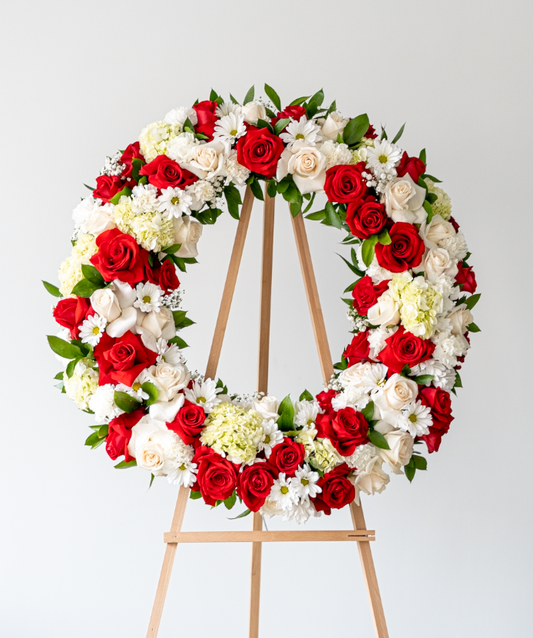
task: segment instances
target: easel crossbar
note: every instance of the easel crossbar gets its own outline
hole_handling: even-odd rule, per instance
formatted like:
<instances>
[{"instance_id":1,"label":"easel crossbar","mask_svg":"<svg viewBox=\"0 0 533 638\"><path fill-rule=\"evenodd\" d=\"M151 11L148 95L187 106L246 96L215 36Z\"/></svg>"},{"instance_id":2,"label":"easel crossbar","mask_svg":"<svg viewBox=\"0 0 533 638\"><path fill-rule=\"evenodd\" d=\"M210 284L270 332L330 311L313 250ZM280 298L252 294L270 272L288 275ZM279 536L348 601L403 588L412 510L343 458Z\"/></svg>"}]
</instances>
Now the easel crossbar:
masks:
<instances>
[{"instance_id":1,"label":"easel crossbar","mask_svg":"<svg viewBox=\"0 0 533 638\"><path fill-rule=\"evenodd\" d=\"M319 531L250 531L228 532L184 532L174 533L170 532L164 534L164 542L168 544L175 543L216 543L239 542L317 542L328 541L339 542L343 541L366 542L375 540L375 531L371 530L339 531L321 530Z\"/></svg>"}]
</instances>

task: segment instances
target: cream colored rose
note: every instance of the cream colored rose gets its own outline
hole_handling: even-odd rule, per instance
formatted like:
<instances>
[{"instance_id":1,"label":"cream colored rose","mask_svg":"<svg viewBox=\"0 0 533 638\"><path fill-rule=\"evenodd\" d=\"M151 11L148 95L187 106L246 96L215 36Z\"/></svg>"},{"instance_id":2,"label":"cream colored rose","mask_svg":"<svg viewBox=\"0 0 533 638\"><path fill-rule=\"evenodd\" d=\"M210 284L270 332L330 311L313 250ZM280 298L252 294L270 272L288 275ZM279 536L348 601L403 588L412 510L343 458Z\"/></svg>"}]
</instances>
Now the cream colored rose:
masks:
<instances>
[{"instance_id":1,"label":"cream colored rose","mask_svg":"<svg viewBox=\"0 0 533 638\"><path fill-rule=\"evenodd\" d=\"M266 116L266 111L265 107L261 102L252 101L247 103L242 106L242 113L246 122L250 124L256 124L259 119L265 120Z\"/></svg>"},{"instance_id":2,"label":"cream colored rose","mask_svg":"<svg viewBox=\"0 0 533 638\"><path fill-rule=\"evenodd\" d=\"M396 325L400 322L399 307L398 303L394 299L391 290L386 290L379 298L377 302L368 311L367 316L370 323L375 326L391 326Z\"/></svg>"},{"instance_id":3,"label":"cream colored rose","mask_svg":"<svg viewBox=\"0 0 533 638\"><path fill-rule=\"evenodd\" d=\"M97 289L91 296L90 301L93 308L98 314L105 318L107 322L112 322L121 315L121 308L117 298L111 288Z\"/></svg>"},{"instance_id":4,"label":"cream colored rose","mask_svg":"<svg viewBox=\"0 0 533 638\"><path fill-rule=\"evenodd\" d=\"M132 435L128 445L128 451L137 461L137 465L152 472L155 476L163 475L165 460L169 456L172 447L177 440L177 435L166 427L165 422L154 419L146 415L131 429Z\"/></svg>"},{"instance_id":5,"label":"cream colored rose","mask_svg":"<svg viewBox=\"0 0 533 638\"><path fill-rule=\"evenodd\" d=\"M453 277L457 274L458 270L456 262L451 259L449 253L443 248L431 248L426 254L422 263L421 268L425 273L426 278L433 283L443 274Z\"/></svg>"},{"instance_id":6,"label":"cream colored rose","mask_svg":"<svg viewBox=\"0 0 533 638\"><path fill-rule=\"evenodd\" d=\"M334 111L328 115L326 119L321 122L322 124L321 133L324 138L330 139L337 142L338 135L342 133L348 121L341 116L338 112Z\"/></svg>"},{"instance_id":7,"label":"cream colored rose","mask_svg":"<svg viewBox=\"0 0 533 638\"><path fill-rule=\"evenodd\" d=\"M195 219L188 216L184 216L180 218L174 218L173 222L174 226L174 243L181 244L180 250L176 253L179 258L195 257L198 255L197 244L202 234L203 230L202 224Z\"/></svg>"},{"instance_id":8,"label":"cream colored rose","mask_svg":"<svg viewBox=\"0 0 533 638\"><path fill-rule=\"evenodd\" d=\"M121 281L117 279L113 281L111 288L115 295L122 309L132 306L137 298L137 293L135 289L129 284Z\"/></svg>"},{"instance_id":9,"label":"cream colored rose","mask_svg":"<svg viewBox=\"0 0 533 638\"><path fill-rule=\"evenodd\" d=\"M358 474L355 481L355 486L357 491L361 491L369 495L373 495L375 493L381 493L389 482L391 477L382 469L383 460L378 456L376 456L368 463L365 471Z\"/></svg>"},{"instance_id":10,"label":"cream colored rose","mask_svg":"<svg viewBox=\"0 0 533 638\"><path fill-rule=\"evenodd\" d=\"M261 415L265 419L277 419L279 415L278 414L278 410L279 402L275 397L271 396L264 396L261 400L253 402L253 409Z\"/></svg>"},{"instance_id":11,"label":"cream colored rose","mask_svg":"<svg viewBox=\"0 0 533 638\"><path fill-rule=\"evenodd\" d=\"M390 448L389 450L379 449L379 453L383 459L390 467L393 472L397 474L401 474L401 468L410 462L409 461L413 453L414 443L414 439L409 433L398 430L394 430L384 435Z\"/></svg>"},{"instance_id":12,"label":"cream colored rose","mask_svg":"<svg viewBox=\"0 0 533 638\"><path fill-rule=\"evenodd\" d=\"M138 319L138 313L136 309L130 306L131 307L124 308L120 316L106 326L106 331L109 336L114 338L118 338L124 335L129 329L136 333L135 327Z\"/></svg>"},{"instance_id":13,"label":"cream colored rose","mask_svg":"<svg viewBox=\"0 0 533 638\"><path fill-rule=\"evenodd\" d=\"M159 363L148 368L143 375L143 381L150 381L156 385L159 390L158 401L165 402L171 401L181 389L185 388L189 382L191 377L187 368L182 364L177 364L175 367L165 363Z\"/></svg>"},{"instance_id":14,"label":"cream colored rose","mask_svg":"<svg viewBox=\"0 0 533 638\"><path fill-rule=\"evenodd\" d=\"M292 174L295 183L302 194L319 191L323 190L325 181L326 171L326 156L315 147L311 146L302 146L304 147L293 146L293 147L285 149L280 158L277 169L276 178L279 180L283 179L287 174Z\"/></svg>"},{"instance_id":15,"label":"cream colored rose","mask_svg":"<svg viewBox=\"0 0 533 638\"><path fill-rule=\"evenodd\" d=\"M425 197L425 190L414 183L414 182L408 174L403 177L395 179L387 184L384 195L386 209L388 216L392 218L394 222L421 223L426 219L426 213L423 204Z\"/></svg>"},{"instance_id":16,"label":"cream colored rose","mask_svg":"<svg viewBox=\"0 0 533 638\"><path fill-rule=\"evenodd\" d=\"M387 381L382 392L375 397L375 402L382 412L398 411L405 407L416 399L418 392L418 386L416 382L399 374L393 374Z\"/></svg>"},{"instance_id":17,"label":"cream colored rose","mask_svg":"<svg viewBox=\"0 0 533 638\"><path fill-rule=\"evenodd\" d=\"M369 361L364 363L357 363L343 371L339 376L339 380L343 386L365 387L365 372L371 370L373 366Z\"/></svg>"},{"instance_id":18,"label":"cream colored rose","mask_svg":"<svg viewBox=\"0 0 533 638\"><path fill-rule=\"evenodd\" d=\"M152 311L148 313L144 313L139 310L137 312L136 331L140 334L145 330L149 331L155 339L163 338L167 340L173 338L176 334L176 330L172 312L167 307L161 307L159 312Z\"/></svg>"},{"instance_id":19,"label":"cream colored rose","mask_svg":"<svg viewBox=\"0 0 533 638\"><path fill-rule=\"evenodd\" d=\"M194 174L201 179L212 179L221 173L224 169L225 159L228 155L230 150L230 144L218 139L207 143L193 146L187 156L184 166Z\"/></svg>"},{"instance_id":20,"label":"cream colored rose","mask_svg":"<svg viewBox=\"0 0 533 638\"><path fill-rule=\"evenodd\" d=\"M473 322L473 316L469 309L467 308L465 304L460 304L462 305L457 306L455 310L448 316L452 326L452 333L457 336L463 335L466 331L468 325Z\"/></svg>"},{"instance_id":21,"label":"cream colored rose","mask_svg":"<svg viewBox=\"0 0 533 638\"><path fill-rule=\"evenodd\" d=\"M434 215L430 222L425 229L425 238L429 245L439 246L444 242L455 237L456 232L453 226L450 222L446 221L439 215Z\"/></svg>"},{"instance_id":22,"label":"cream colored rose","mask_svg":"<svg viewBox=\"0 0 533 638\"><path fill-rule=\"evenodd\" d=\"M89 233L96 236L105 231L116 227L116 224L113 222L112 217L113 207L107 203L106 205L93 209L89 214L87 219L84 224L83 228L84 232Z\"/></svg>"}]
</instances>

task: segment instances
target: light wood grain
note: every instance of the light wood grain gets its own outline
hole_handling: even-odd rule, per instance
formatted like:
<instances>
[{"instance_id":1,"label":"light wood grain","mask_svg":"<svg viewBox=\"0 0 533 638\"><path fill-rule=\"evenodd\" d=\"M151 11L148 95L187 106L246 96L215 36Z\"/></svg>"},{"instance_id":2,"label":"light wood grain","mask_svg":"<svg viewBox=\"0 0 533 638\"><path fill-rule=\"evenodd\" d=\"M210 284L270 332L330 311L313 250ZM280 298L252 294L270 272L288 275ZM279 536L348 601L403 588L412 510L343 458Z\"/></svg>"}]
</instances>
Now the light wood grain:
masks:
<instances>
[{"instance_id":1,"label":"light wood grain","mask_svg":"<svg viewBox=\"0 0 533 638\"><path fill-rule=\"evenodd\" d=\"M166 543L216 543L239 542L252 542L253 544L265 542L320 542L324 541L341 542L368 542L374 540L375 534L374 530L340 531L331 530L305 531L246 531L224 532L197 532L165 533L164 538Z\"/></svg>"},{"instance_id":2,"label":"light wood grain","mask_svg":"<svg viewBox=\"0 0 533 638\"><path fill-rule=\"evenodd\" d=\"M161 572L151 616L147 633L147 638L156 638L158 634L160 624L173 567L177 547L177 543L171 543L166 546L164 558ZM182 525L189 493L189 489L181 486L178 496L171 526L171 533L175 534L180 532Z\"/></svg>"},{"instance_id":3,"label":"light wood grain","mask_svg":"<svg viewBox=\"0 0 533 638\"><path fill-rule=\"evenodd\" d=\"M389 636L376 574L370 545L367 541L358 543L358 548L366 585L371 607L375 630L377 638L388 638ZM362 506L352 502L350 508L353 524L355 530L363 530L366 526Z\"/></svg>"},{"instance_id":4,"label":"light wood grain","mask_svg":"<svg viewBox=\"0 0 533 638\"><path fill-rule=\"evenodd\" d=\"M260 589L261 575L262 546L261 542L252 542L251 570L250 605L249 632L249 638L258 638L259 634ZM257 533L262 534L262 525L263 523L261 514L257 513L253 513L253 530L252 534Z\"/></svg>"},{"instance_id":5,"label":"light wood grain","mask_svg":"<svg viewBox=\"0 0 533 638\"><path fill-rule=\"evenodd\" d=\"M272 277L273 261L274 218L275 212L275 199L269 196L265 189L262 258L261 283L260 314L258 380L258 391L266 394L268 390L269 357L271 314Z\"/></svg>"},{"instance_id":6,"label":"light wood grain","mask_svg":"<svg viewBox=\"0 0 533 638\"><path fill-rule=\"evenodd\" d=\"M252 192L249 186L247 186L242 206L231 256L222 297L211 348L206 369L206 377L214 379L216 374L220 357L235 288L248 229L254 197Z\"/></svg>"}]
</instances>

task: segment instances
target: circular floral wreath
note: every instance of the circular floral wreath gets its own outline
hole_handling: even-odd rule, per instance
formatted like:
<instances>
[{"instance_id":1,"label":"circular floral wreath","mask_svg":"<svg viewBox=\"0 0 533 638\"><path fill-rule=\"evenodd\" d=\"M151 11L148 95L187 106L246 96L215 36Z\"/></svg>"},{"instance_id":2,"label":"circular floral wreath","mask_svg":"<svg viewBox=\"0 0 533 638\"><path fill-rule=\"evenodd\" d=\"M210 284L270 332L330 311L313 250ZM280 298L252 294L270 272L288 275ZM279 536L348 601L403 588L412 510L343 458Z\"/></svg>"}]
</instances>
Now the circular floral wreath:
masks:
<instances>
[{"instance_id":1,"label":"circular floral wreath","mask_svg":"<svg viewBox=\"0 0 533 638\"><path fill-rule=\"evenodd\" d=\"M62 331L47 339L65 367L56 377L60 389L97 420L85 444L93 449L103 444L118 468L137 466L191 489L191 497L232 508L238 499L251 511L300 521L345 506L364 493L382 492L390 480L383 466L412 480L417 470L426 470L426 460L415 447L425 443L429 453L437 451L452 421L450 393L462 385L458 371L469 347L469 333L478 331L470 311L479 298L465 240L451 214L451 200L426 170L426 152L411 157L397 145L404 126L390 142L384 129L379 136L365 114L352 119L341 117L334 102L325 109L322 91L283 107L276 92L265 84L269 101L255 100L253 87L240 105L233 97L226 103L216 92L189 108L177 108L144 129L136 141L107 159L92 194L75 207L72 251L59 269L59 288L44 281L47 291L59 298L52 312ZM317 192L326 192L326 207L306 217L344 231L343 245L350 245L350 257L344 260L356 281L346 288L353 338L344 351L328 386L315 397L305 390L297 401L260 395L234 395L220 381L189 372L184 357L185 341L176 333L193 323L183 309L178 272L195 263L203 226L216 223L224 201L231 216L239 218L240 188L247 184L258 199L263 199L261 180L271 196L279 193L290 203L292 215L309 211Z\"/></svg>"}]
</instances>

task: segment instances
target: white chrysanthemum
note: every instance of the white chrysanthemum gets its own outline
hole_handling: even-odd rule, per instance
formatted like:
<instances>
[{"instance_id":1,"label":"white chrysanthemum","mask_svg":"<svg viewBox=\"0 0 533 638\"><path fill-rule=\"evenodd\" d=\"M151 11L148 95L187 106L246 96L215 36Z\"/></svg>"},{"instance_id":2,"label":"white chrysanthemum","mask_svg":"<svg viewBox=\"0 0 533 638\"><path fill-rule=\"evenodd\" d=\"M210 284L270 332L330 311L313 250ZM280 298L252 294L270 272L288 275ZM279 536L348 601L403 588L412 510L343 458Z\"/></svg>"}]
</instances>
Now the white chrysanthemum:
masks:
<instances>
[{"instance_id":1,"label":"white chrysanthemum","mask_svg":"<svg viewBox=\"0 0 533 638\"><path fill-rule=\"evenodd\" d=\"M147 162L151 162L159 155L167 153L168 145L181 131L181 126L175 124L171 124L165 121L158 121L148 125L141 133L139 137L140 149L143 156Z\"/></svg>"},{"instance_id":2,"label":"white chrysanthemum","mask_svg":"<svg viewBox=\"0 0 533 638\"><path fill-rule=\"evenodd\" d=\"M258 451L263 451L266 457L269 458L274 446L283 441L284 437L283 432L280 431L276 422L273 418L268 420L263 420L263 437L259 445Z\"/></svg>"},{"instance_id":3,"label":"white chrysanthemum","mask_svg":"<svg viewBox=\"0 0 533 638\"><path fill-rule=\"evenodd\" d=\"M287 126L284 132L280 134L280 137L288 147L293 149L294 152L297 146L313 146L322 139L319 126L312 120L308 121L306 116L302 116L299 121L292 120Z\"/></svg>"},{"instance_id":4,"label":"white chrysanthemum","mask_svg":"<svg viewBox=\"0 0 533 638\"><path fill-rule=\"evenodd\" d=\"M253 462L257 454L258 449L263 437L262 417L254 410L247 410L228 402L224 402L213 408L207 418L201 436L201 442L211 447L221 455L227 457L230 462L247 464Z\"/></svg>"},{"instance_id":5,"label":"white chrysanthemum","mask_svg":"<svg viewBox=\"0 0 533 638\"><path fill-rule=\"evenodd\" d=\"M193 202L191 206L192 210L199 210L203 207L205 203L213 201L216 199L216 191L212 184L206 180L198 180L192 184L186 187L186 191L192 198Z\"/></svg>"},{"instance_id":6,"label":"white chrysanthemum","mask_svg":"<svg viewBox=\"0 0 533 638\"><path fill-rule=\"evenodd\" d=\"M98 387L95 392L89 400L89 407L95 414L95 422L101 422L103 421L108 422L114 418L124 413L115 403L114 400L115 385L110 384L106 384Z\"/></svg>"},{"instance_id":7,"label":"white chrysanthemum","mask_svg":"<svg viewBox=\"0 0 533 638\"><path fill-rule=\"evenodd\" d=\"M147 282L145 283L139 283L136 287L137 298L133 305L136 308L144 312L148 313L152 311L156 312L160 312L163 293L162 289L158 285Z\"/></svg>"},{"instance_id":8,"label":"white chrysanthemum","mask_svg":"<svg viewBox=\"0 0 533 638\"><path fill-rule=\"evenodd\" d=\"M218 117L222 118L230 114L239 114L242 112L242 108L240 104L236 104L232 102L224 102L218 105L215 112Z\"/></svg>"},{"instance_id":9,"label":"white chrysanthemum","mask_svg":"<svg viewBox=\"0 0 533 638\"><path fill-rule=\"evenodd\" d=\"M445 220L449 220L452 210L452 206L451 199L447 193L439 187L430 179L426 178L426 183L428 187L428 191L436 195L438 199L431 205L434 214L439 215Z\"/></svg>"},{"instance_id":10,"label":"white chrysanthemum","mask_svg":"<svg viewBox=\"0 0 533 638\"><path fill-rule=\"evenodd\" d=\"M311 401L303 400L296 403L296 412L294 422L297 426L304 427L310 427L314 425L320 409L318 402L313 400Z\"/></svg>"},{"instance_id":11,"label":"white chrysanthemum","mask_svg":"<svg viewBox=\"0 0 533 638\"><path fill-rule=\"evenodd\" d=\"M364 388L373 395L381 392L387 381L387 376L388 368L383 364L374 364L365 370L363 377Z\"/></svg>"},{"instance_id":12,"label":"white chrysanthemum","mask_svg":"<svg viewBox=\"0 0 533 638\"><path fill-rule=\"evenodd\" d=\"M352 163L352 152L345 143L338 143L332 140L327 140L320 146L320 150L326 159L326 170L336 165L344 165Z\"/></svg>"},{"instance_id":13,"label":"white chrysanthemum","mask_svg":"<svg viewBox=\"0 0 533 638\"><path fill-rule=\"evenodd\" d=\"M291 482L294 489L299 497L303 500L309 498L313 498L322 491L321 487L316 484L320 477L318 472L312 470L306 463L305 465L297 469L294 477Z\"/></svg>"},{"instance_id":14,"label":"white chrysanthemum","mask_svg":"<svg viewBox=\"0 0 533 638\"><path fill-rule=\"evenodd\" d=\"M405 408L401 412L397 419L396 424L398 428L410 433L414 437L426 435L429 433L429 428L433 423L431 414L431 410L428 406L423 405L421 401L417 401L410 404Z\"/></svg>"},{"instance_id":15,"label":"white chrysanthemum","mask_svg":"<svg viewBox=\"0 0 533 638\"><path fill-rule=\"evenodd\" d=\"M219 395L223 389L217 388L214 380L208 378L201 381L194 381L191 388L187 388L184 390L185 396L190 402L201 406L208 415L215 407L221 403L221 399Z\"/></svg>"},{"instance_id":16,"label":"white chrysanthemum","mask_svg":"<svg viewBox=\"0 0 533 638\"><path fill-rule=\"evenodd\" d=\"M343 457L348 466L361 472L368 470L369 465L375 457L379 456L379 449L371 443L357 446L353 454L348 457Z\"/></svg>"},{"instance_id":17,"label":"white chrysanthemum","mask_svg":"<svg viewBox=\"0 0 533 638\"><path fill-rule=\"evenodd\" d=\"M293 508L291 507L298 503L299 498L297 492L292 484L291 478L287 477L285 473L282 472L274 482L271 491L269 498L277 503L284 511Z\"/></svg>"},{"instance_id":18,"label":"white chrysanthemum","mask_svg":"<svg viewBox=\"0 0 533 638\"><path fill-rule=\"evenodd\" d=\"M250 170L238 163L237 153L234 149L227 157L224 169L227 177L236 185L240 186L244 185L250 174Z\"/></svg>"},{"instance_id":19,"label":"white chrysanthemum","mask_svg":"<svg viewBox=\"0 0 533 638\"><path fill-rule=\"evenodd\" d=\"M226 140L232 143L246 133L246 128L244 124L244 116L240 113L234 113L232 112L227 115L223 116L217 123L214 130L214 137Z\"/></svg>"},{"instance_id":20,"label":"white chrysanthemum","mask_svg":"<svg viewBox=\"0 0 533 638\"><path fill-rule=\"evenodd\" d=\"M429 375L433 376L433 380L430 383L436 387L448 391L454 386L456 376L455 369L447 367L442 363L432 358L411 368L410 376L415 377L423 375Z\"/></svg>"},{"instance_id":21,"label":"white chrysanthemum","mask_svg":"<svg viewBox=\"0 0 533 638\"><path fill-rule=\"evenodd\" d=\"M90 257L96 253L98 249L93 236L88 234L81 234L72 248L71 255L61 263L58 275L60 283L59 289L64 297L69 297L75 285L84 278L81 267L90 264Z\"/></svg>"},{"instance_id":22,"label":"white chrysanthemum","mask_svg":"<svg viewBox=\"0 0 533 638\"><path fill-rule=\"evenodd\" d=\"M130 197L121 197L120 201L114 208L113 219L117 226L122 232L132 235L143 248L157 252L163 248L173 244L174 236L174 227L171 219L165 219L163 215L157 211L157 200L154 195L152 204L152 195L148 189L136 192L143 194L135 203ZM140 207L140 200L144 201L151 209L144 212L136 212Z\"/></svg>"},{"instance_id":23,"label":"white chrysanthemum","mask_svg":"<svg viewBox=\"0 0 533 638\"><path fill-rule=\"evenodd\" d=\"M374 147L367 147L367 162L378 179L387 174L396 174L395 167L399 164L402 154L402 150L397 146L392 144L387 140L374 141Z\"/></svg>"},{"instance_id":24,"label":"white chrysanthemum","mask_svg":"<svg viewBox=\"0 0 533 638\"><path fill-rule=\"evenodd\" d=\"M185 191L179 188L167 188L162 191L160 196L158 199L158 208L159 212L164 212L166 217L170 218L174 217L179 218L184 214L189 215L192 203L192 197Z\"/></svg>"},{"instance_id":25,"label":"white chrysanthemum","mask_svg":"<svg viewBox=\"0 0 533 638\"><path fill-rule=\"evenodd\" d=\"M399 305L399 309L402 325L411 333L425 339L431 337L435 331L439 314L443 308L443 299L441 293L422 276L413 278L408 271L394 275L389 285L393 298Z\"/></svg>"},{"instance_id":26,"label":"white chrysanthemum","mask_svg":"<svg viewBox=\"0 0 533 638\"><path fill-rule=\"evenodd\" d=\"M89 407L89 401L96 391L98 387L98 380L99 376L98 372L91 367L88 360L80 360L76 365L73 374L69 379L65 372L63 376L63 381L66 393L69 398L74 401L81 410L87 410Z\"/></svg>"},{"instance_id":27,"label":"white chrysanthemum","mask_svg":"<svg viewBox=\"0 0 533 638\"><path fill-rule=\"evenodd\" d=\"M175 127L173 131L177 132L179 128L180 132L187 119L195 126L198 121L196 112L193 108L181 107L173 109L166 114L164 119L165 123Z\"/></svg>"},{"instance_id":28,"label":"white chrysanthemum","mask_svg":"<svg viewBox=\"0 0 533 638\"><path fill-rule=\"evenodd\" d=\"M395 330L390 330L386 328L381 327L379 328L367 331L367 338L370 346L369 351L369 358L376 359L378 354L385 348L386 344L386 339L392 335Z\"/></svg>"},{"instance_id":29,"label":"white chrysanthemum","mask_svg":"<svg viewBox=\"0 0 533 638\"><path fill-rule=\"evenodd\" d=\"M179 347L175 344L169 344L167 340L163 338L158 339L156 344L158 356L157 361L159 363L166 363L170 365L175 366L184 362L183 354Z\"/></svg>"},{"instance_id":30,"label":"white chrysanthemum","mask_svg":"<svg viewBox=\"0 0 533 638\"><path fill-rule=\"evenodd\" d=\"M309 459L309 463L314 467L326 473L344 461L344 457L341 457L335 449L329 439L323 438L325 439L315 439L313 454Z\"/></svg>"},{"instance_id":31,"label":"white chrysanthemum","mask_svg":"<svg viewBox=\"0 0 533 638\"><path fill-rule=\"evenodd\" d=\"M92 346L96 346L99 342L103 333L104 334L107 323L106 319L98 314L96 313L84 320L80 327L80 338L83 343L87 343Z\"/></svg>"},{"instance_id":32,"label":"white chrysanthemum","mask_svg":"<svg viewBox=\"0 0 533 638\"><path fill-rule=\"evenodd\" d=\"M331 405L337 411L347 407L351 407L359 411L363 409L368 405L370 398L363 387L347 386L344 390L336 395L332 400Z\"/></svg>"}]
</instances>

